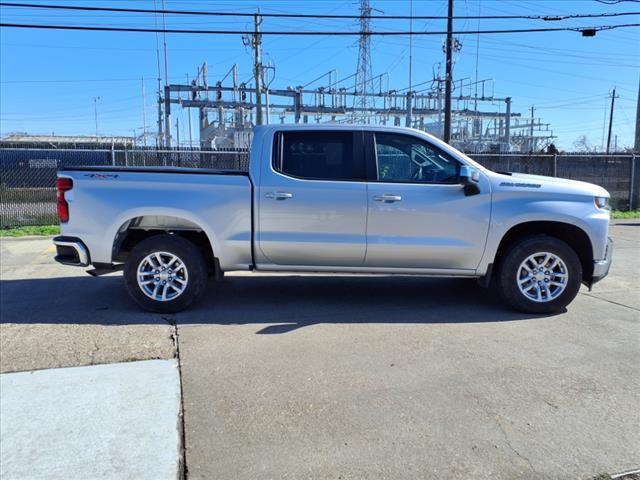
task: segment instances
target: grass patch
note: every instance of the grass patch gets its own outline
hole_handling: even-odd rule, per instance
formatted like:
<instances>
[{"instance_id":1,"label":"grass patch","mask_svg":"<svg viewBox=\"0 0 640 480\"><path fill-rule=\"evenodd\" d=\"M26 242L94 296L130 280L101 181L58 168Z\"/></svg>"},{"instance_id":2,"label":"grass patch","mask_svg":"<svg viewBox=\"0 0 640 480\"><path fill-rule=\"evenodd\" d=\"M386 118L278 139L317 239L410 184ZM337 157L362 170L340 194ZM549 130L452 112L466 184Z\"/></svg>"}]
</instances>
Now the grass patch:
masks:
<instances>
[{"instance_id":1,"label":"grass patch","mask_svg":"<svg viewBox=\"0 0 640 480\"><path fill-rule=\"evenodd\" d=\"M613 210L611 214L613 219L640 219L640 210L636 209L634 210L627 211Z\"/></svg>"},{"instance_id":2,"label":"grass patch","mask_svg":"<svg viewBox=\"0 0 640 480\"><path fill-rule=\"evenodd\" d=\"M3 229L0 229L0 237L13 237L32 236L34 235L39 236L43 236L56 235L60 233L60 227L57 225L47 225L43 226L27 226Z\"/></svg>"}]
</instances>

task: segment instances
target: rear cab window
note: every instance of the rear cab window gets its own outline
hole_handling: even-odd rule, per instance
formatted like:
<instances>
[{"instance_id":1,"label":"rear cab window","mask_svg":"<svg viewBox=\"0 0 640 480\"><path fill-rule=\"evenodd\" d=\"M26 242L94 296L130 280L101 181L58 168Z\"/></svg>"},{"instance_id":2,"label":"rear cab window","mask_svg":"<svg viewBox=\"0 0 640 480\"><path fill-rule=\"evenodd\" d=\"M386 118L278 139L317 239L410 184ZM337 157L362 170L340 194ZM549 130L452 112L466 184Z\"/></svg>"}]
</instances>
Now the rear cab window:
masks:
<instances>
[{"instance_id":1,"label":"rear cab window","mask_svg":"<svg viewBox=\"0 0 640 480\"><path fill-rule=\"evenodd\" d=\"M274 141L273 167L277 172L294 178L312 180L351 181L364 181L366 177L362 149L362 134L358 131L307 130L303 131L287 131L277 132Z\"/></svg>"}]
</instances>

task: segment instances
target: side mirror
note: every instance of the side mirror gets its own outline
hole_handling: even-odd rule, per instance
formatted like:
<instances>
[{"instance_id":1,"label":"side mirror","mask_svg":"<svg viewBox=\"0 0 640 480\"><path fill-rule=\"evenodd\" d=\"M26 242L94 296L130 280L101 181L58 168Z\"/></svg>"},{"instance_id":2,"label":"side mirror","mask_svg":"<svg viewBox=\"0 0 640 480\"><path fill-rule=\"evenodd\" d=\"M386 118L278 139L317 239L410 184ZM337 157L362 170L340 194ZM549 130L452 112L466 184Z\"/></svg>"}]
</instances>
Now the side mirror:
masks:
<instances>
[{"instance_id":1,"label":"side mirror","mask_svg":"<svg viewBox=\"0 0 640 480\"><path fill-rule=\"evenodd\" d=\"M479 183L480 179L480 174L478 170L474 168L469 166L464 165L460 167L459 179L460 183L464 186L464 192L465 196L475 195L480 193Z\"/></svg>"}]
</instances>

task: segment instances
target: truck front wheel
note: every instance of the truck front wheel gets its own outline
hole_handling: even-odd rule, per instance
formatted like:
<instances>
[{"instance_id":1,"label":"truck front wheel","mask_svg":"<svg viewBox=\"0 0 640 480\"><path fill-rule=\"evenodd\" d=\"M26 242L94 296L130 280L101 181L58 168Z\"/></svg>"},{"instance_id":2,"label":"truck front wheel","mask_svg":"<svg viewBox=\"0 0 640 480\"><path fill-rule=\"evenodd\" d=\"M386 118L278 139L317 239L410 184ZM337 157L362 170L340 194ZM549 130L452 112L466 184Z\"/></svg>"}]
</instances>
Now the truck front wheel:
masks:
<instances>
[{"instance_id":1,"label":"truck front wheel","mask_svg":"<svg viewBox=\"0 0 640 480\"><path fill-rule=\"evenodd\" d=\"M130 253L127 259L124 270L125 285L132 298L145 310L162 313L173 313L181 311L187 308L202 295L205 289L207 277L205 262L199 249L191 242L177 235L163 234L145 239L135 246Z\"/></svg>"},{"instance_id":2,"label":"truck front wheel","mask_svg":"<svg viewBox=\"0 0 640 480\"><path fill-rule=\"evenodd\" d=\"M580 260L574 250L562 240L546 235L537 235L527 237L510 246L503 259L499 259L499 265L496 274L497 286L502 297L510 306L519 311L529 313L551 313L559 311L569 304L576 296L580 287L582 276L582 268Z\"/></svg>"}]
</instances>

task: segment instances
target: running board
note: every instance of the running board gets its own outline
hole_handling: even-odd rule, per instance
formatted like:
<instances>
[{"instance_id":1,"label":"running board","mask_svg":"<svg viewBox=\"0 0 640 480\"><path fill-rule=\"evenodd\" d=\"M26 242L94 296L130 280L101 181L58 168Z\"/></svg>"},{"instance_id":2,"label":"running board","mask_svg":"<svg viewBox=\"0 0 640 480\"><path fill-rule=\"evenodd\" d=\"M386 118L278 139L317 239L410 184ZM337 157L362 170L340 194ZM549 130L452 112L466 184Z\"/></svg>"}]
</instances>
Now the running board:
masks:
<instances>
[{"instance_id":1,"label":"running board","mask_svg":"<svg viewBox=\"0 0 640 480\"><path fill-rule=\"evenodd\" d=\"M120 271L122 271L124 267L124 264L94 264L94 269L86 271L90 275L96 277Z\"/></svg>"}]
</instances>

